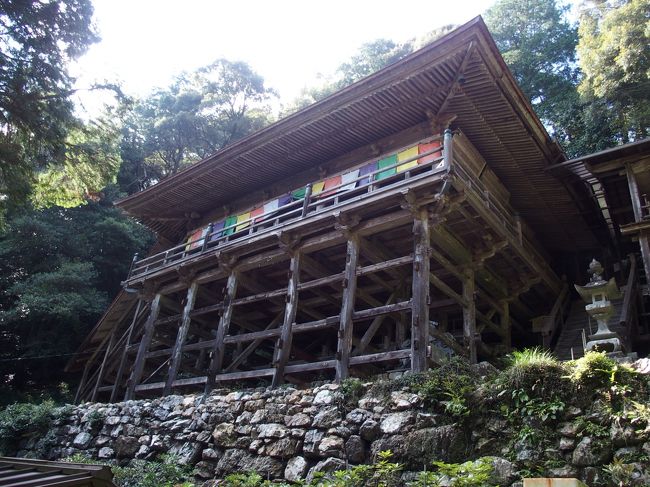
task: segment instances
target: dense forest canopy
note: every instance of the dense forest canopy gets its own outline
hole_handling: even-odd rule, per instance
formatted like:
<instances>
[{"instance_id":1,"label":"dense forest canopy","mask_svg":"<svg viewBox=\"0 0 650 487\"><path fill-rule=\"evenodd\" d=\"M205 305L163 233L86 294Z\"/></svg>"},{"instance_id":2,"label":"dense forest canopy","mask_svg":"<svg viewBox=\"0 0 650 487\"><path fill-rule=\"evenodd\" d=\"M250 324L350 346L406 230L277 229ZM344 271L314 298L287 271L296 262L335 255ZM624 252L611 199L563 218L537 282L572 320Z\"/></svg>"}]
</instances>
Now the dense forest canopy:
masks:
<instances>
[{"instance_id":1,"label":"dense forest canopy","mask_svg":"<svg viewBox=\"0 0 650 487\"><path fill-rule=\"evenodd\" d=\"M77 118L71 98L74 81L68 73L68 64L99 39L92 25L93 8L90 0L56 0L44 1L0 0L0 389L6 402L18 391L35 390L63 380L62 367L119 289L134 252L145 252L154 239L150 232L112 207L114 199L140 191L234 141L275 121L271 102L278 96L252 67L242 62L220 59L193 72L179 74L171 84L141 98L124 96L116 82L102 85L117 93L117 103L89 121ZM483 15L512 73L550 133L561 143L571 158L649 135L650 4L648 0L589 0L581 3L576 23L568 15L568 8L556 0L499 0ZM386 39L370 40L318 85L305 90L294 100L284 103L281 117L320 99L396 61L454 28L449 24L431 31L427 36L401 43Z\"/></svg>"}]
</instances>

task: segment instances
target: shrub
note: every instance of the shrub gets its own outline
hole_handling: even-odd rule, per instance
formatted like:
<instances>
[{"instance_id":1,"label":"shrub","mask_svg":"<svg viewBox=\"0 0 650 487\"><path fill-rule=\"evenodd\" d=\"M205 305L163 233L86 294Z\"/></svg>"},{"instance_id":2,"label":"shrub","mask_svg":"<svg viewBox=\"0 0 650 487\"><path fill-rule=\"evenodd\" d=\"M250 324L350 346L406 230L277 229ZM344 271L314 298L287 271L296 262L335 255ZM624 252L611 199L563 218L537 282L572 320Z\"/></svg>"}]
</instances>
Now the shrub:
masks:
<instances>
[{"instance_id":1,"label":"shrub","mask_svg":"<svg viewBox=\"0 0 650 487\"><path fill-rule=\"evenodd\" d=\"M347 378L341 382L341 391L343 398L344 406L349 407L355 407L357 402L361 399L363 392L363 383L359 379L355 378Z\"/></svg>"},{"instance_id":2,"label":"shrub","mask_svg":"<svg viewBox=\"0 0 650 487\"><path fill-rule=\"evenodd\" d=\"M580 387L597 389L602 388L610 388L614 387L614 391L631 387L632 389L645 388L639 373L627 366L619 364L614 360L610 358L603 352L590 351L580 358L571 363L572 369L569 378Z\"/></svg>"},{"instance_id":3,"label":"shrub","mask_svg":"<svg viewBox=\"0 0 650 487\"><path fill-rule=\"evenodd\" d=\"M57 409L55 403L49 399L38 404L28 403L17 403L7 406L4 410L0 411L0 452L4 455L9 455L14 454L17 447L22 439L43 434L49 429L52 421L56 417Z\"/></svg>"},{"instance_id":4,"label":"shrub","mask_svg":"<svg viewBox=\"0 0 650 487\"><path fill-rule=\"evenodd\" d=\"M421 472L416 481L410 484L410 487L439 487L443 486L454 487L486 487L492 485L490 479L493 469L490 459L482 458L475 461L469 461L461 464L438 462L432 462L435 470L430 472Z\"/></svg>"},{"instance_id":5,"label":"shrub","mask_svg":"<svg viewBox=\"0 0 650 487\"><path fill-rule=\"evenodd\" d=\"M126 467L114 466L109 463L97 461L83 454L76 454L63 460L67 462L89 464L110 465L114 475L113 482L119 487L191 487L195 484L187 480L192 476L192 467L179 464L175 456L163 454L158 461L132 460ZM241 484L244 486L248 487L248 484Z\"/></svg>"},{"instance_id":6,"label":"shrub","mask_svg":"<svg viewBox=\"0 0 650 487\"><path fill-rule=\"evenodd\" d=\"M114 479L114 483L120 487L172 487L180 485L184 487L190 487L194 484L188 481L192 474L192 468L188 466L179 464L174 456L168 455L161 455L160 461L132 460L127 467L113 467Z\"/></svg>"},{"instance_id":7,"label":"shrub","mask_svg":"<svg viewBox=\"0 0 650 487\"><path fill-rule=\"evenodd\" d=\"M471 409L470 405L472 393L478 386L480 378L467 361L459 357L452 357L438 367L423 373L407 374L395 380L376 382L369 391L369 395L380 396L388 395L391 391L404 390L419 394L428 408L435 408L452 416L457 419L461 419L467 416Z\"/></svg>"}]
</instances>

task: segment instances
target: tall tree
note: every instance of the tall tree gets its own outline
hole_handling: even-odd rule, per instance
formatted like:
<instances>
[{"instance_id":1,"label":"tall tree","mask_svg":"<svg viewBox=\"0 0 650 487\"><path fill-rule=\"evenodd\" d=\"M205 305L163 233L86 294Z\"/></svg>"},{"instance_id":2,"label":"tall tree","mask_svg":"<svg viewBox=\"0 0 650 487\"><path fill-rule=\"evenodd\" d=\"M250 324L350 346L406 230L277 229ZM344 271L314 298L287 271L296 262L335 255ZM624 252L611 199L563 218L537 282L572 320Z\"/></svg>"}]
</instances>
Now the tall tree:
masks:
<instances>
[{"instance_id":1,"label":"tall tree","mask_svg":"<svg viewBox=\"0 0 650 487\"><path fill-rule=\"evenodd\" d=\"M270 110L267 101L276 94L264 85L264 80L245 63L221 59L192 73L182 73L170 87L156 91L150 96L138 102L126 125L123 135L122 153L125 163L118 178L131 192L155 183L161 179L177 172L186 165L205 157L238 139L268 124L270 120Z\"/></svg>"},{"instance_id":2,"label":"tall tree","mask_svg":"<svg viewBox=\"0 0 650 487\"><path fill-rule=\"evenodd\" d=\"M46 0L36 1L14 0L0 0L0 210L24 202L30 190L35 170L62 159L66 151L66 140L70 127L76 124L70 99L73 81L68 74L66 68L68 61L81 55L97 38L91 26L93 9L90 0Z\"/></svg>"},{"instance_id":3,"label":"tall tree","mask_svg":"<svg viewBox=\"0 0 650 487\"><path fill-rule=\"evenodd\" d=\"M349 59L338 66L334 75L330 76L321 76L322 81L319 85L304 88L298 97L286 106L282 112L283 117L287 115L318 101L343 88L366 77L383 68L398 61L420 48L453 30L456 26L452 24L447 24L430 31L420 38L414 38L402 43L397 43L389 39L381 38L364 44Z\"/></svg>"},{"instance_id":4,"label":"tall tree","mask_svg":"<svg viewBox=\"0 0 650 487\"><path fill-rule=\"evenodd\" d=\"M0 396L6 396L18 390L35 389L63 380L62 368L99 317L120 287L120 281L126 276L133 253L145 250L153 242L148 230L124 216L106 200L72 208L53 207L42 210L28 210L9 219L6 232L0 234Z\"/></svg>"},{"instance_id":5,"label":"tall tree","mask_svg":"<svg viewBox=\"0 0 650 487\"><path fill-rule=\"evenodd\" d=\"M580 18L578 52L583 75L579 88L580 93L587 102L600 102L608 107L616 140L622 142L643 138L650 134L650 2L646 0L596 0L583 3Z\"/></svg>"},{"instance_id":6,"label":"tall tree","mask_svg":"<svg viewBox=\"0 0 650 487\"><path fill-rule=\"evenodd\" d=\"M559 5L555 0L498 0L485 14L485 20L503 56L519 85L530 100L537 113L545 124L551 127L560 140L568 141L574 134L568 133L578 108L578 97L576 89L578 74L575 58L575 49L577 42L577 28L564 17L568 7Z\"/></svg>"}]
</instances>

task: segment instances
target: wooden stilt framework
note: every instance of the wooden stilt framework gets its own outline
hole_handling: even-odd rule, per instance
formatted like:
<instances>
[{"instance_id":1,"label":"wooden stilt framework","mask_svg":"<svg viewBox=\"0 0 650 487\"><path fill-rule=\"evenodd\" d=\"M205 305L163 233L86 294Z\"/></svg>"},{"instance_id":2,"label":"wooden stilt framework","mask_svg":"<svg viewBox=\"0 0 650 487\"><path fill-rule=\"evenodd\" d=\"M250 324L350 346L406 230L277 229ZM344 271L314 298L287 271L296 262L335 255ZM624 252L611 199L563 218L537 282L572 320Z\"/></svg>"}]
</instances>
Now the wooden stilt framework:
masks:
<instances>
[{"instance_id":1,"label":"wooden stilt framework","mask_svg":"<svg viewBox=\"0 0 650 487\"><path fill-rule=\"evenodd\" d=\"M421 372L432 366L433 348L467 356L472 361L510 349L512 330L526 330L537 306L554 301L561 284L536 246L523 232L507 202L507 193L466 138L458 134L452 139L450 131L445 138L444 165L414 168L376 183L356 198L332 203L331 207L287 221L282 228L228 243L215 259L214 251L199 252L182 264L174 263L150 276L129 282L132 287L147 284L156 292L146 302L143 297L117 330L107 336L88 363L101 362L96 377L88 377L91 366L87 366L76 399L117 399L119 390L125 389L125 399L202 388L207 394L224 381L264 380L272 386L328 378L340 381L352 375L364 376L397 369ZM121 384L126 371L131 371L126 385Z\"/></svg>"}]
</instances>

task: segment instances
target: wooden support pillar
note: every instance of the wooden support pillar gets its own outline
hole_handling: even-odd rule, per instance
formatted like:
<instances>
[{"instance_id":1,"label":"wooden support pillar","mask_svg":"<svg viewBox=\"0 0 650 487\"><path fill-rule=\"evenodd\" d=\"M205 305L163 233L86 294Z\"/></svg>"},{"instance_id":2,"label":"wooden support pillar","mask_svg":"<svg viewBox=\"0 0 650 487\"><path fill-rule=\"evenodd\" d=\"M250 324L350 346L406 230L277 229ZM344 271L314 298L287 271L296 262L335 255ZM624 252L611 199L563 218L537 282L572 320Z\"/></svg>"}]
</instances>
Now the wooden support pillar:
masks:
<instances>
[{"instance_id":1,"label":"wooden support pillar","mask_svg":"<svg viewBox=\"0 0 650 487\"><path fill-rule=\"evenodd\" d=\"M290 357L292 342L292 329L296 317L298 302L298 288L300 273L300 267L301 255L299 251L293 251L290 262L289 279L287 289L284 317L279 339L276 344L274 355L274 372L272 380L272 387L276 387L280 385L284 382L284 369Z\"/></svg>"},{"instance_id":2,"label":"wooden support pillar","mask_svg":"<svg viewBox=\"0 0 650 487\"><path fill-rule=\"evenodd\" d=\"M92 393L91 398L91 402L95 402L97 398L97 393L103 379L106 364L109 354L114 346L116 333L117 331L117 325L111 333L109 341L97 375L97 377Z\"/></svg>"},{"instance_id":3,"label":"wooden support pillar","mask_svg":"<svg viewBox=\"0 0 650 487\"><path fill-rule=\"evenodd\" d=\"M217 333L208 370L205 390L205 394L209 394L216 384L216 374L222 369L224 354L224 339L228 332L230 324L232 318L233 308L232 302L235 298L237 290L238 280L238 271L232 270L229 275L224 293L223 307L217 330Z\"/></svg>"},{"instance_id":4,"label":"wooden support pillar","mask_svg":"<svg viewBox=\"0 0 650 487\"><path fill-rule=\"evenodd\" d=\"M351 234L348 239L346 255L346 266L344 272L342 302L337 340L337 348L335 368L336 373L335 380L339 382L345 379L349 376L349 366L353 332L353 326L352 315L354 311L357 282L356 269L357 269L359 254L359 241L357 235Z\"/></svg>"},{"instance_id":5,"label":"wooden support pillar","mask_svg":"<svg viewBox=\"0 0 650 487\"><path fill-rule=\"evenodd\" d=\"M429 293L430 259L429 255L430 241L430 231L427 209L419 209L413 224L414 251L412 287L411 366L412 372L421 372L427 370L427 363L429 339Z\"/></svg>"},{"instance_id":6,"label":"wooden support pillar","mask_svg":"<svg viewBox=\"0 0 650 487\"><path fill-rule=\"evenodd\" d=\"M634 216L634 220L638 223L643 220L643 214L642 205L637 180L632 165L628 163L626 166L626 173L628 185ZM647 231L642 230L638 236L639 244L645 272L647 279L650 280L650 240Z\"/></svg>"},{"instance_id":7,"label":"wooden support pillar","mask_svg":"<svg viewBox=\"0 0 650 487\"><path fill-rule=\"evenodd\" d=\"M137 303L134 315L129 328L123 350L122 351L119 364L117 369L116 376L111 393L109 401L113 402L117 399L117 395L119 388L119 384L123 374L127 355L127 351L130 345L134 329L142 310L143 300L139 299Z\"/></svg>"},{"instance_id":8,"label":"wooden support pillar","mask_svg":"<svg viewBox=\"0 0 650 487\"><path fill-rule=\"evenodd\" d=\"M465 344L469 352L470 363L477 363L476 325L476 308L474 296L475 292L475 277L473 269L465 269L463 273L463 298L464 302L463 307L463 335Z\"/></svg>"},{"instance_id":9,"label":"wooden support pillar","mask_svg":"<svg viewBox=\"0 0 650 487\"><path fill-rule=\"evenodd\" d=\"M145 325L144 333L139 345L132 373L128 381L125 396L125 400L133 399L134 395L135 389L142 377L147 353L155 330L155 323L158 317L160 309L161 294L157 293L154 297L150 306L150 312Z\"/></svg>"},{"instance_id":10,"label":"wooden support pillar","mask_svg":"<svg viewBox=\"0 0 650 487\"><path fill-rule=\"evenodd\" d=\"M191 321L190 315L195 303L198 286L198 282L192 282L188 289L185 305L182 314L181 322L178 329L176 341L172 350L171 355L167 379L163 391L163 395L169 395L172 389L172 385L176 378L182 359L182 348L186 340Z\"/></svg>"}]
</instances>

